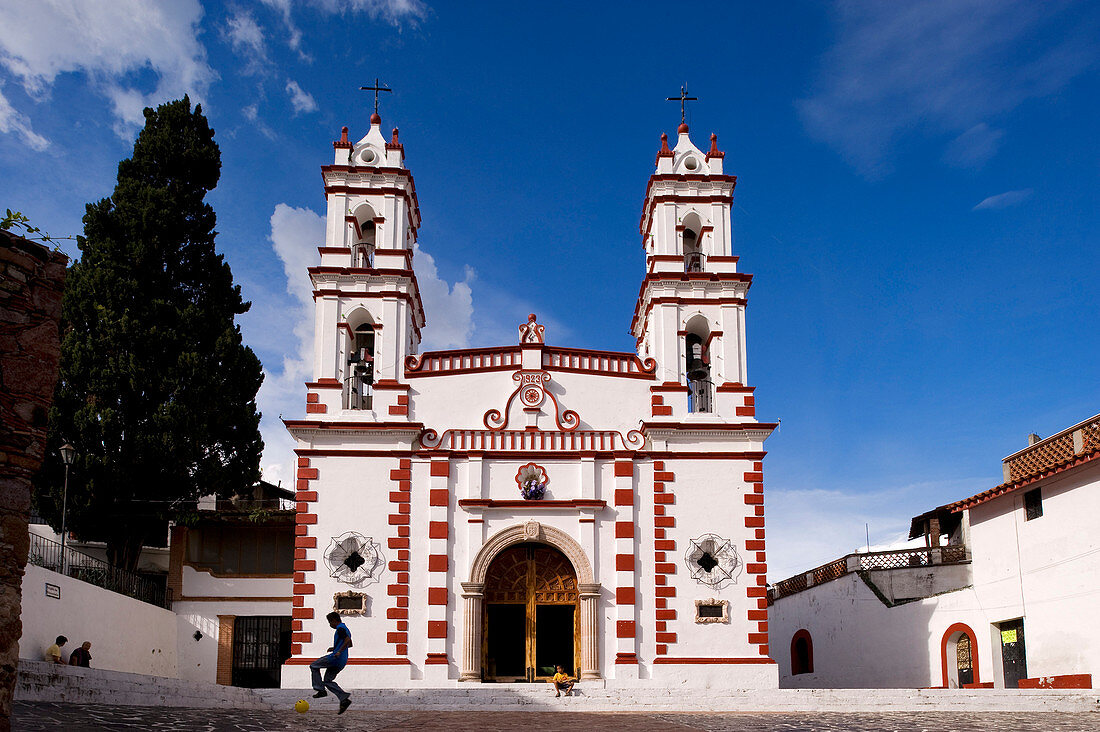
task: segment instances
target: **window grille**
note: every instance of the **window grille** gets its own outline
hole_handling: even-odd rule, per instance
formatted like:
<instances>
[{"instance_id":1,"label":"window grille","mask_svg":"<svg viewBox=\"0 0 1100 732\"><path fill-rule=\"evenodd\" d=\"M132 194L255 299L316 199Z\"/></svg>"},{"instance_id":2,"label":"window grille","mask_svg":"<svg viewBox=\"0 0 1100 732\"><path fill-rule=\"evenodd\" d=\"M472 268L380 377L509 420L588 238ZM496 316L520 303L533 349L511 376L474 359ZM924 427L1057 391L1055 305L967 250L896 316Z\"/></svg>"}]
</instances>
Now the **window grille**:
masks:
<instances>
[{"instance_id":1,"label":"window grille","mask_svg":"<svg viewBox=\"0 0 1100 732\"><path fill-rule=\"evenodd\" d=\"M1043 514L1042 500L1040 487L1024 493L1025 520L1029 521L1041 517Z\"/></svg>"}]
</instances>

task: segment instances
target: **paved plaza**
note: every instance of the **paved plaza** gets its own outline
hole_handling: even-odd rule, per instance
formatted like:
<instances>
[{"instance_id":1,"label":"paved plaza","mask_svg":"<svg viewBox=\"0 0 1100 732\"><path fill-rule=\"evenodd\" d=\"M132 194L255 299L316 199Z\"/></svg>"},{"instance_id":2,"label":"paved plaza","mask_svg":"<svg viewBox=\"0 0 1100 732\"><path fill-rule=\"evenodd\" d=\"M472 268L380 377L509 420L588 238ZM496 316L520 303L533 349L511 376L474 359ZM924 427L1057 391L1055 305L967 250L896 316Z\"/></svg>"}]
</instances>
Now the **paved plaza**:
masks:
<instances>
[{"instance_id":1,"label":"paved plaza","mask_svg":"<svg viewBox=\"0 0 1100 732\"><path fill-rule=\"evenodd\" d=\"M1100 716L1090 713L956 713L930 710L925 713L844 714L740 713L655 713L493 712L377 712L354 708L338 718L334 705L318 705L303 715L295 712L137 707L18 702L14 706L13 729L19 732L43 732L95 730L151 730L177 732L266 732L270 730L352 730L370 732L385 730L416 730L420 732L459 730L495 732L533 728L541 730L586 730L647 732L653 730L691 730L757 732L776 730L787 732L926 732L976 732L1014 730L1042 732L1082 732L1100 727Z\"/></svg>"}]
</instances>

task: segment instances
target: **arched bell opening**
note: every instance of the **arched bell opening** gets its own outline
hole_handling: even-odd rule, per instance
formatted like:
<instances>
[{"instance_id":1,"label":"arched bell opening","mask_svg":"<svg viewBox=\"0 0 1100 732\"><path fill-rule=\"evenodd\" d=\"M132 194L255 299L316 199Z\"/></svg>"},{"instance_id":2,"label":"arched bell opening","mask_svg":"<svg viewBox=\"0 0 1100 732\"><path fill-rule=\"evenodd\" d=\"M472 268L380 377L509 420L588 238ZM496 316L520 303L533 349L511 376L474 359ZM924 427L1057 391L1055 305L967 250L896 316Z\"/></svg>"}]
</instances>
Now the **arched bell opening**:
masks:
<instances>
[{"instance_id":1,"label":"arched bell opening","mask_svg":"<svg viewBox=\"0 0 1100 732\"><path fill-rule=\"evenodd\" d=\"M348 319L345 340L346 365L344 379L344 401L346 409L371 409L373 405L373 385L375 378L376 328L370 314L363 310L355 310Z\"/></svg>"},{"instance_id":2,"label":"arched bell opening","mask_svg":"<svg viewBox=\"0 0 1100 732\"><path fill-rule=\"evenodd\" d=\"M352 267L359 268L369 268L374 266L374 254L377 242L377 229L374 209L369 205L365 203L356 208L354 215L355 223L353 228L351 249L352 257Z\"/></svg>"},{"instance_id":3,"label":"arched bell opening","mask_svg":"<svg viewBox=\"0 0 1100 732\"><path fill-rule=\"evenodd\" d=\"M702 249L702 222L698 214L693 212L685 216L682 223L683 227L682 238L682 250L684 257L685 272L704 272L704 261Z\"/></svg>"},{"instance_id":4,"label":"arched bell opening","mask_svg":"<svg viewBox=\"0 0 1100 732\"><path fill-rule=\"evenodd\" d=\"M686 324L685 347L685 372L689 393L688 411L694 413L708 413L713 411L713 403L711 371L711 360L709 351L710 337L710 329L707 320L701 316L695 316Z\"/></svg>"},{"instance_id":5,"label":"arched bell opening","mask_svg":"<svg viewBox=\"0 0 1100 732\"><path fill-rule=\"evenodd\" d=\"M538 543L521 543L504 550L494 559L487 572L484 589L482 633L482 658L483 678L487 681L547 681L555 674L555 665L561 665L567 674L575 676L580 665L579 596L576 572L564 554L550 546Z\"/></svg>"}]
</instances>

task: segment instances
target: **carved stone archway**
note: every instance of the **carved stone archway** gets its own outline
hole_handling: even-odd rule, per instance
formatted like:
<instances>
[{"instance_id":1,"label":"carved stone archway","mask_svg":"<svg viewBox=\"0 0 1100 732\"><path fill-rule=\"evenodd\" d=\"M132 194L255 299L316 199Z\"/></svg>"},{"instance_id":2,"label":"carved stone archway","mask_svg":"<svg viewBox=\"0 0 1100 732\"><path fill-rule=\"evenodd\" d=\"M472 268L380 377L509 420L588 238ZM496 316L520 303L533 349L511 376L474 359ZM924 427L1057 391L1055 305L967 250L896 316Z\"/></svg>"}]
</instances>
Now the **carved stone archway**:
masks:
<instances>
[{"instance_id":1,"label":"carved stone archway","mask_svg":"<svg viewBox=\"0 0 1100 732\"><path fill-rule=\"evenodd\" d=\"M560 529L543 525L536 521L529 521L524 524L513 526L499 532L486 541L475 557L471 569L469 582L463 582L464 617L461 681L481 681L481 638L483 598L485 579L490 565L499 553L511 546L526 542L543 543L561 551L571 563L577 576L580 602L581 680L601 678L598 665L597 605L601 586L595 582L591 564L583 549L577 541Z\"/></svg>"}]
</instances>

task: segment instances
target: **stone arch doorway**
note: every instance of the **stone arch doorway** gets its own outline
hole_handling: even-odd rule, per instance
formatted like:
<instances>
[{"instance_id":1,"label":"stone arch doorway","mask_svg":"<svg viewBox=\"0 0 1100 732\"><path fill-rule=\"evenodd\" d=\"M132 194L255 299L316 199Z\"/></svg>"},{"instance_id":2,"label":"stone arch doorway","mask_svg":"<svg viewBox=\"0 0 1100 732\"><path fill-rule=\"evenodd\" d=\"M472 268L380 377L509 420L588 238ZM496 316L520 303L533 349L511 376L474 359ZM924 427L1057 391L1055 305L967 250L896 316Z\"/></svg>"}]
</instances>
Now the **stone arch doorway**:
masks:
<instances>
[{"instance_id":1,"label":"stone arch doorway","mask_svg":"<svg viewBox=\"0 0 1100 732\"><path fill-rule=\"evenodd\" d=\"M597 605L601 586L595 582L590 562L579 544L563 531L531 521L498 532L485 543L473 560L469 582L463 582L463 636L461 681L519 678L520 674L503 675L500 668L489 669L483 665L489 653L485 634L489 605L505 605L509 591L512 605L519 605L519 593L522 578L524 624L528 616L529 593L534 591L534 622L537 629L539 606L568 606L572 602L575 633L573 663L579 665L580 679L599 679L598 660L598 620ZM525 624L523 645L524 655L523 677L528 677L527 668L532 665L537 667L539 659L536 635L533 655L526 646L532 634ZM546 626L555 624L549 618L555 611L543 611ZM573 581L574 590L563 587L567 580ZM542 604L538 600L539 586L544 594ZM563 621L559 615L557 626L561 627ZM494 655L498 667L501 658Z\"/></svg>"},{"instance_id":2,"label":"stone arch doorway","mask_svg":"<svg viewBox=\"0 0 1100 732\"><path fill-rule=\"evenodd\" d=\"M493 560L487 572L483 593L482 662L483 678L488 681L544 681L553 676L555 665L561 664L569 675L575 675L579 662L579 632L578 618L579 602L576 573L564 554L549 545L536 543L520 543L501 551Z\"/></svg>"}]
</instances>

